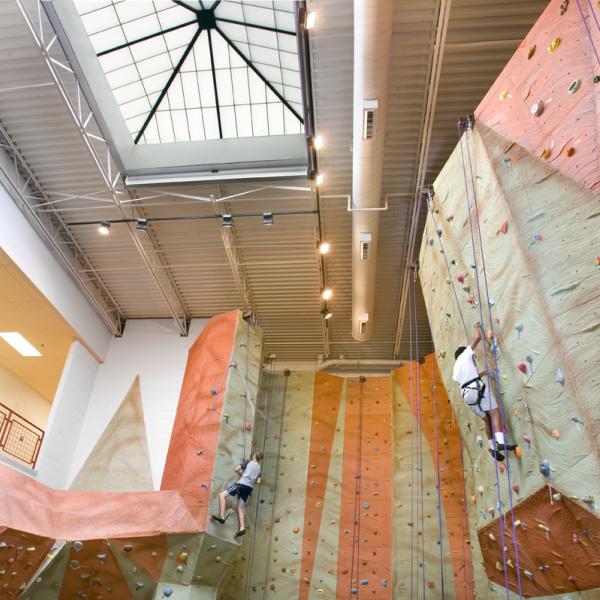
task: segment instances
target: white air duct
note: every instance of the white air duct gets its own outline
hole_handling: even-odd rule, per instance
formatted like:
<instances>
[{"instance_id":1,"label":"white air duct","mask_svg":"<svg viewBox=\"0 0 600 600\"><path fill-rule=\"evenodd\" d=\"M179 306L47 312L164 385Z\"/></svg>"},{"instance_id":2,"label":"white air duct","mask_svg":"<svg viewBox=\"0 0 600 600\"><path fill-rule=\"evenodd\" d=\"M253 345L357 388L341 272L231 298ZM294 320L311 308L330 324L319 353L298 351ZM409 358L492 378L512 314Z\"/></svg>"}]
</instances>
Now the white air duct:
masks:
<instances>
[{"instance_id":1,"label":"white air duct","mask_svg":"<svg viewBox=\"0 0 600 600\"><path fill-rule=\"evenodd\" d=\"M352 200L353 220L352 277L353 287L352 332L354 339L364 341L372 337L379 217L381 204L381 183L383 160L393 13L393 0L354 0L354 71L353 126L353 181Z\"/></svg>"}]
</instances>

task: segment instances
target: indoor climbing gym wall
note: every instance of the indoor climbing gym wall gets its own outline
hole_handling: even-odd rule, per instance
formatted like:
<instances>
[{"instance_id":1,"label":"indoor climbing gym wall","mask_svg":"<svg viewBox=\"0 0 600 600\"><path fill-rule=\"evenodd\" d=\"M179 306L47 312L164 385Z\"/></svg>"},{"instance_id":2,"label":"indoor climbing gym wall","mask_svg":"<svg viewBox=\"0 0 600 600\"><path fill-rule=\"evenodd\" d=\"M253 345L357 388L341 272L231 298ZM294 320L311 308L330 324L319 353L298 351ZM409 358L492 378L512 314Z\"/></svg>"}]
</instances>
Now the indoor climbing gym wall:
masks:
<instances>
[{"instance_id":1,"label":"indoor climbing gym wall","mask_svg":"<svg viewBox=\"0 0 600 600\"><path fill-rule=\"evenodd\" d=\"M58 492L7 467L0 467L0 597L38 600L109 597L148 600L167 598L182 600L215 600L227 579L243 542L234 539L236 527L230 519L219 528L208 521L209 508L214 512L217 494L236 477L232 468L251 452L262 356L262 333L243 320L238 310L213 317L190 349L160 492L152 491L143 413L139 392L139 381L135 381L76 478L73 490ZM128 473L140 469L136 477L129 478ZM105 478L112 478L108 490Z\"/></svg>"},{"instance_id":2,"label":"indoor climbing gym wall","mask_svg":"<svg viewBox=\"0 0 600 600\"><path fill-rule=\"evenodd\" d=\"M268 426L260 432L260 413L256 421L257 438L261 438L265 453L263 469L264 479L248 510L257 514L253 545L245 544L235 559L223 598L323 600L341 598L407 599L415 596L431 598L470 598L473 592L472 571L459 432L438 374L433 369L433 357L428 357L423 364L411 363L389 376L343 378L323 373L294 372L263 375L259 405ZM417 381L422 393L418 400Z\"/></svg>"},{"instance_id":3,"label":"indoor climbing gym wall","mask_svg":"<svg viewBox=\"0 0 600 600\"><path fill-rule=\"evenodd\" d=\"M476 590L479 598L523 597L600 598L600 524L596 499L600 500L600 482L598 349L600 345L600 256L600 152L598 141L600 118L600 28L596 3L552 0L475 112L475 117L460 120L458 144L429 192L424 193L428 214L420 255L420 276L441 376L462 433L469 514L472 531L478 532L473 544ZM475 322L482 322L485 340L476 349L478 368L490 374L485 380L499 398L508 441L520 445L503 463L496 463L487 451L483 422L464 405L457 385L451 379L455 348L473 338Z\"/></svg>"}]
</instances>

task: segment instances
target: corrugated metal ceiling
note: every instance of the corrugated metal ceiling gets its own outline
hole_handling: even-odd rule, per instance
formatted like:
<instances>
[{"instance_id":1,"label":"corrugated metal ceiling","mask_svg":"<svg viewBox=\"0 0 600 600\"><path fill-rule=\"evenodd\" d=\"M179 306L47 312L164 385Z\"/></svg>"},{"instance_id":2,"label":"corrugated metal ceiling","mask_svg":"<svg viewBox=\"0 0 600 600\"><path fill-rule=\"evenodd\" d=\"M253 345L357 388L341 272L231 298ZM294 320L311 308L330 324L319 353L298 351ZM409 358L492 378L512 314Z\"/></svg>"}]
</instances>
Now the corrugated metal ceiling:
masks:
<instances>
[{"instance_id":1,"label":"corrugated metal ceiling","mask_svg":"<svg viewBox=\"0 0 600 600\"><path fill-rule=\"evenodd\" d=\"M319 166L327 174L321 195L323 237L332 243L332 252L324 258L326 282L335 292L329 304L335 315L329 322L330 357L392 359L417 173L439 5L435 0L395 1L383 190L391 208L382 216L377 273L377 297L372 340L359 344L351 338L351 215L345 209L352 185L352 155L353 13L351 0L313 0L309 7L318 13L317 28L310 34L314 107L317 130L327 143L319 155ZM14 0L0 2L0 121L47 192L83 195L107 190L55 85ZM272 227L263 226L260 217L235 219L233 237L259 322L264 328L267 348L282 360L313 361L324 352L324 327L320 312L320 280L315 215L277 216ZM547 3L541 0L499 3L470 0L452 1L426 172L426 183L431 183L456 143L456 117L470 114ZM208 316L244 304L224 246L218 220L152 223L150 239L144 232L136 234L150 252L155 252L160 266L177 291L188 316ZM107 286L125 318L166 317L170 314L125 225L113 226L109 238L99 237L95 226L74 226L70 229L94 267L94 275ZM311 211L317 207L313 192L268 189L217 205L220 212ZM67 222L119 218L107 192L97 196L53 205ZM173 196L139 202L145 216L215 214L213 204ZM227 183L222 185L185 186L170 191L219 197L257 186L253 184ZM423 352L431 349L427 318L419 293L417 322ZM407 341L402 341L398 358L408 358ZM52 50L57 60L65 61L57 43ZM31 0L26 5L37 20L36 4ZM295 184L308 187L307 180Z\"/></svg>"}]
</instances>

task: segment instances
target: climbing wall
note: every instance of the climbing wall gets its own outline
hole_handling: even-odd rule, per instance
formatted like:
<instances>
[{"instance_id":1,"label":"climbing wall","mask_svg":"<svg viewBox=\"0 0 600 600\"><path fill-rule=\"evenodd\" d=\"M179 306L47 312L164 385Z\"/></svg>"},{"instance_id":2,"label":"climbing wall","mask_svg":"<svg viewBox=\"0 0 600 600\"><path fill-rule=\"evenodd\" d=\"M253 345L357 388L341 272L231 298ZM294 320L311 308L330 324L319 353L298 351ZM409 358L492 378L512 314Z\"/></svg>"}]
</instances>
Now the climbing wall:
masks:
<instances>
[{"instance_id":1,"label":"climbing wall","mask_svg":"<svg viewBox=\"0 0 600 600\"><path fill-rule=\"evenodd\" d=\"M264 435L264 480L254 509L258 513L253 544L247 538L235 562L222 599L247 598L267 599L411 598L411 559L413 563L413 595L425 593L427 598L472 598L471 562L465 512L463 473L457 427L442 387L439 394L439 411L434 414L432 401L433 363L431 357L420 369L423 400L422 466L418 448L411 443L419 437L415 399L411 418L410 389L411 382L408 366L388 377L342 378L322 373L298 373L265 375L259 401L268 419ZM436 430L440 456L442 510L438 514L436 443ZM423 472L423 498L411 491L411 481ZM411 499L419 518L410 524ZM260 414L255 425L257 435L260 430ZM443 543L440 547L440 516Z\"/></svg>"},{"instance_id":2,"label":"climbing wall","mask_svg":"<svg viewBox=\"0 0 600 600\"><path fill-rule=\"evenodd\" d=\"M552 1L477 110L474 130L467 130L436 181L420 254L420 276L441 374L462 431L469 496L469 514L480 541L473 549L476 566L481 555L487 577L475 576L480 597L506 596L505 585L537 598L560 593L569 598L598 598L598 581L591 573L600 562L594 535L599 526L595 503L600 494L598 347L600 343L600 260L598 256L600 212L598 146L600 60L596 61L593 46L600 48L599 8L593 3ZM493 352L496 348L499 371L492 384L501 399L508 437L521 445L522 459L511 456L496 472L495 465L479 441L485 437L481 420L466 409L451 378L454 349L472 335L475 322L481 320L481 307L488 346L487 362L493 372ZM480 369L485 369L486 355L481 345L477 352ZM469 191L472 237L465 188L465 175ZM487 296L484 275L490 288ZM508 517L500 523L499 513Z\"/></svg>"},{"instance_id":3,"label":"climbing wall","mask_svg":"<svg viewBox=\"0 0 600 600\"><path fill-rule=\"evenodd\" d=\"M76 479L84 490L106 489L105 483L96 479L112 476L110 491L55 491L16 471L0 465L0 597L22 597L30 600L81 597L151 600L161 598L214 600L234 567L241 543L232 537L237 527L231 520L221 528L207 522L207 514L226 481L234 480L233 468L251 451L261 367L262 332L244 322L238 310L212 318L190 350L161 491L125 491L131 484L127 471L148 466L146 440L137 379Z\"/></svg>"}]
</instances>

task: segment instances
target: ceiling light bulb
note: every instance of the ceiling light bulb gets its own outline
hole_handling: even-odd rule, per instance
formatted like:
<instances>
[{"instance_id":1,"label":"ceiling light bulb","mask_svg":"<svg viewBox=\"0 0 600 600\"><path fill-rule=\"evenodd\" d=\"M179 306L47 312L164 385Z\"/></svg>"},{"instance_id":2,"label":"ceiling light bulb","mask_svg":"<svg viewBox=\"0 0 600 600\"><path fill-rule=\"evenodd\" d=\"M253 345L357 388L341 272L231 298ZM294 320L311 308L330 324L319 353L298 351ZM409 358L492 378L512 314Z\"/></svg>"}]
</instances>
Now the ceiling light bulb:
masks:
<instances>
[{"instance_id":1,"label":"ceiling light bulb","mask_svg":"<svg viewBox=\"0 0 600 600\"><path fill-rule=\"evenodd\" d=\"M231 214L223 214L222 217L222 223L223 227L228 228L234 227L233 226L233 218Z\"/></svg>"},{"instance_id":2,"label":"ceiling light bulb","mask_svg":"<svg viewBox=\"0 0 600 600\"><path fill-rule=\"evenodd\" d=\"M322 173L320 173L316 175L315 181L317 186L321 186L324 181L324 174Z\"/></svg>"},{"instance_id":3,"label":"ceiling light bulb","mask_svg":"<svg viewBox=\"0 0 600 600\"><path fill-rule=\"evenodd\" d=\"M322 136L318 135L313 139L313 144L316 150L317 150L321 149L324 145L324 141Z\"/></svg>"},{"instance_id":4,"label":"ceiling light bulb","mask_svg":"<svg viewBox=\"0 0 600 600\"><path fill-rule=\"evenodd\" d=\"M319 252L324 255L325 254L327 254L330 250L330 243L326 241L323 241L319 243L318 248Z\"/></svg>"},{"instance_id":5,"label":"ceiling light bulb","mask_svg":"<svg viewBox=\"0 0 600 600\"><path fill-rule=\"evenodd\" d=\"M110 232L111 223L108 221L102 221L98 228L98 232L102 235L108 235Z\"/></svg>"},{"instance_id":6,"label":"ceiling light bulb","mask_svg":"<svg viewBox=\"0 0 600 600\"><path fill-rule=\"evenodd\" d=\"M266 225L273 225L274 221L272 212L264 212L263 215L263 224Z\"/></svg>"},{"instance_id":7,"label":"ceiling light bulb","mask_svg":"<svg viewBox=\"0 0 600 600\"><path fill-rule=\"evenodd\" d=\"M136 229L143 231L147 231L148 229L148 222L147 218L138 218L136 224Z\"/></svg>"},{"instance_id":8,"label":"ceiling light bulb","mask_svg":"<svg viewBox=\"0 0 600 600\"><path fill-rule=\"evenodd\" d=\"M315 26L316 22L316 13L314 12L310 12L306 14L305 25L305 29L311 29Z\"/></svg>"},{"instance_id":9,"label":"ceiling light bulb","mask_svg":"<svg viewBox=\"0 0 600 600\"><path fill-rule=\"evenodd\" d=\"M325 308L322 309L321 313L324 319L326 320L330 319L333 315L333 314L330 310L325 307Z\"/></svg>"},{"instance_id":10,"label":"ceiling light bulb","mask_svg":"<svg viewBox=\"0 0 600 600\"><path fill-rule=\"evenodd\" d=\"M324 300L328 300L332 298L333 294L333 291L329 288L325 288L322 292L322 297Z\"/></svg>"}]
</instances>

